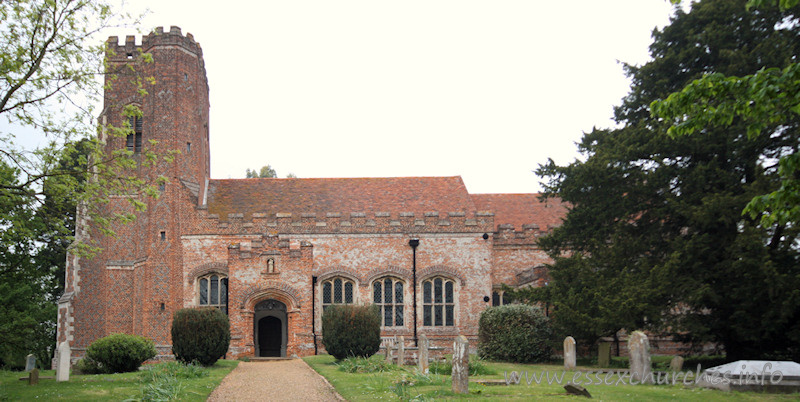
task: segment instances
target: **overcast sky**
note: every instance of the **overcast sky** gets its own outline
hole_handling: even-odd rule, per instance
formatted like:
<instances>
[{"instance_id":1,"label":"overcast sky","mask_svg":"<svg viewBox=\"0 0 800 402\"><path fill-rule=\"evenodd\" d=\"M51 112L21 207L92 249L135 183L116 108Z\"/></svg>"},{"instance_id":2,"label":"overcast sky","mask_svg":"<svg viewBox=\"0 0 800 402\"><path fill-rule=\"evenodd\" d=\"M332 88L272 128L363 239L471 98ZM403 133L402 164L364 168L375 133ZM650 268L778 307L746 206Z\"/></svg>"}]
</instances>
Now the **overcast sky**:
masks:
<instances>
[{"instance_id":1,"label":"overcast sky","mask_svg":"<svg viewBox=\"0 0 800 402\"><path fill-rule=\"evenodd\" d=\"M629 85L619 61L636 64L647 62L652 29L666 25L672 9L667 0L618 0L556 1L524 0L388 1L368 0L217 1L129 0L129 10L149 9L143 28L176 25L193 34L203 49L210 87L211 166L212 178L243 178L246 169L271 164L282 178L290 172L305 177L462 176L470 192L537 192L540 180L532 171L549 157L564 165L578 157L574 143L594 126L611 127L612 109L628 91Z\"/></svg>"}]
</instances>

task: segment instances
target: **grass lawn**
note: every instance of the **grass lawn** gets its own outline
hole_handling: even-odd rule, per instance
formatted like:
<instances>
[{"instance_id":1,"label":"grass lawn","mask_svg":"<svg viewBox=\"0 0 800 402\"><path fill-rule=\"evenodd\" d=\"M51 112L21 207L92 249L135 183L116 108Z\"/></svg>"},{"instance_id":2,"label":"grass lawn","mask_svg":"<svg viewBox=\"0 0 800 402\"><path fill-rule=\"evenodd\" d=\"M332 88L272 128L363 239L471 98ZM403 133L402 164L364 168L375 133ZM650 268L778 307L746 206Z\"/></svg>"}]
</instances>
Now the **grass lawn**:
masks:
<instances>
[{"instance_id":1,"label":"grass lawn","mask_svg":"<svg viewBox=\"0 0 800 402\"><path fill-rule=\"evenodd\" d=\"M27 376L26 372L0 371L0 401L13 400L71 400L75 401L100 400L120 401L128 399L142 400L144 390L154 383L144 381L145 376L140 373L105 374L91 375L71 375L69 382L57 382L53 379L40 379L39 385L28 385L27 381L20 381L19 378ZM206 369L209 374L196 378L180 378L176 380L167 381L166 385L162 382L159 387L177 390L178 399L184 401L205 401L210 393L217 387L225 376L236 367L239 361L227 360L219 360L216 364ZM55 371L51 370L40 371L40 377L55 377ZM159 367L159 365L154 365L150 367Z\"/></svg>"},{"instance_id":2,"label":"grass lawn","mask_svg":"<svg viewBox=\"0 0 800 402\"><path fill-rule=\"evenodd\" d=\"M567 395L563 387L573 376L575 372L567 372L562 385L532 382L529 386L525 379L525 371L530 375L546 372L561 375L563 366L553 365L532 365L486 362L482 362L485 367L496 374L470 376L470 379L504 379L504 373L515 371L524 374L519 385L501 386L489 386L470 383L470 395L456 395L451 392L450 376L433 374L426 376L415 375L413 366L407 366L399 370L370 373L348 373L340 370L331 356L321 355L303 358L307 363L330 382L343 397L350 401L394 400L471 399L504 400L509 399L527 400L534 399L554 399L563 400ZM727 392L676 385L599 385L595 380L595 384L585 386L594 399L608 401L627 400L648 401L676 400L693 401L773 401L798 400L800 394L787 395L773 394ZM375 355L372 359L381 359ZM592 370L591 366L584 369Z\"/></svg>"}]
</instances>

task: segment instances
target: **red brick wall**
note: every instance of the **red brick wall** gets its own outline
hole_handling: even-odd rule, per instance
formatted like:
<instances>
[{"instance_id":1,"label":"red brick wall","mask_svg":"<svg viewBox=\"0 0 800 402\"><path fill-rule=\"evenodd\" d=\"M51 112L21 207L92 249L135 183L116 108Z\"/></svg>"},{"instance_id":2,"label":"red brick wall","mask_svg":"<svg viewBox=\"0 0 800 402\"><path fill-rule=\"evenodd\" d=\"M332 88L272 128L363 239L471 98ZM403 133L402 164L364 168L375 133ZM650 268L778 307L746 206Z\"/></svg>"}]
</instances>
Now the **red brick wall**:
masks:
<instances>
[{"instance_id":1,"label":"red brick wall","mask_svg":"<svg viewBox=\"0 0 800 402\"><path fill-rule=\"evenodd\" d=\"M519 274L552 262L548 255L537 246L536 240L546 233L533 226L527 226L523 229L515 231L511 225L500 225L499 230L493 237L492 285L499 285L503 284L511 286L524 285L528 283L520 283ZM533 286L544 286L547 279L545 270L537 269Z\"/></svg>"}]
</instances>

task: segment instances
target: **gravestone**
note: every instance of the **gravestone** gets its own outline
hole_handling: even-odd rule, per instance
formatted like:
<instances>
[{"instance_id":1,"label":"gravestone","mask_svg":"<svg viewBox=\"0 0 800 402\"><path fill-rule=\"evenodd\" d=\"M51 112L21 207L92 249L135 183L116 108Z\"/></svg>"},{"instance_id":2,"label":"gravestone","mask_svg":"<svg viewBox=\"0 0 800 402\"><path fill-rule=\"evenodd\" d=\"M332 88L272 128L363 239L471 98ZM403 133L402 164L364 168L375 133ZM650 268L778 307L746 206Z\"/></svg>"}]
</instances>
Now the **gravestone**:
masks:
<instances>
[{"instance_id":1,"label":"gravestone","mask_svg":"<svg viewBox=\"0 0 800 402\"><path fill-rule=\"evenodd\" d=\"M58 345L57 351L58 359L58 363L56 377L56 381L61 382L69 380L69 375L71 354L71 350L68 343L65 341Z\"/></svg>"},{"instance_id":2,"label":"gravestone","mask_svg":"<svg viewBox=\"0 0 800 402\"><path fill-rule=\"evenodd\" d=\"M429 344L427 336L423 334L419 336L418 343L418 369L420 373L427 374L429 370L428 371L429 357Z\"/></svg>"},{"instance_id":3,"label":"gravestone","mask_svg":"<svg viewBox=\"0 0 800 402\"><path fill-rule=\"evenodd\" d=\"M30 354L26 356L26 361L25 372L29 372L35 368L36 364L36 359L34 355Z\"/></svg>"},{"instance_id":4,"label":"gravestone","mask_svg":"<svg viewBox=\"0 0 800 402\"><path fill-rule=\"evenodd\" d=\"M569 336L564 339L563 345L564 349L564 364L565 370L570 370L575 369L576 365L576 343L573 337Z\"/></svg>"},{"instance_id":5,"label":"gravestone","mask_svg":"<svg viewBox=\"0 0 800 402\"><path fill-rule=\"evenodd\" d=\"M35 368L30 371L28 380L28 384L31 385L37 385L39 382L39 370Z\"/></svg>"},{"instance_id":6,"label":"gravestone","mask_svg":"<svg viewBox=\"0 0 800 402\"><path fill-rule=\"evenodd\" d=\"M397 366L401 366L405 364L405 343L403 335L398 337L397 350Z\"/></svg>"},{"instance_id":7,"label":"gravestone","mask_svg":"<svg viewBox=\"0 0 800 402\"><path fill-rule=\"evenodd\" d=\"M391 356L391 350L392 346L390 342L386 341L385 344L384 352L385 356L385 360L388 362L391 362L392 357Z\"/></svg>"},{"instance_id":8,"label":"gravestone","mask_svg":"<svg viewBox=\"0 0 800 402\"><path fill-rule=\"evenodd\" d=\"M647 335L640 331L635 331L629 336L628 345L630 357L630 368L631 380L640 383L654 383L653 379L651 362L649 341Z\"/></svg>"},{"instance_id":9,"label":"gravestone","mask_svg":"<svg viewBox=\"0 0 800 402\"><path fill-rule=\"evenodd\" d=\"M674 356L670 363L670 371L676 372L680 372L683 368L684 358L680 356Z\"/></svg>"},{"instance_id":10,"label":"gravestone","mask_svg":"<svg viewBox=\"0 0 800 402\"><path fill-rule=\"evenodd\" d=\"M463 335L459 335L454 342L453 348L452 369L451 373L452 383L452 391L457 394L464 394L468 393L468 378L469 372L468 349L468 341Z\"/></svg>"},{"instance_id":11,"label":"gravestone","mask_svg":"<svg viewBox=\"0 0 800 402\"><path fill-rule=\"evenodd\" d=\"M800 364L790 361L762 361L740 360L704 370L696 384L701 387L712 388L727 391L736 391L740 392L749 391L772 393L795 393L800 392Z\"/></svg>"},{"instance_id":12,"label":"gravestone","mask_svg":"<svg viewBox=\"0 0 800 402\"><path fill-rule=\"evenodd\" d=\"M601 342L598 346L598 366L603 368L607 368L610 364L611 350L611 343L607 342Z\"/></svg>"},{"instance_id":13,"label":"gravestone","mask_svg":"<svg viewBox=\"0 0 800 402\"><path fill-rule=\"evenodd\" d=\"M591 398L591 394L583 387L575 384L570 383L564 386L564 387L568 394L572 395L583 396L589 398Z\"/></svg>"}]
</instances>

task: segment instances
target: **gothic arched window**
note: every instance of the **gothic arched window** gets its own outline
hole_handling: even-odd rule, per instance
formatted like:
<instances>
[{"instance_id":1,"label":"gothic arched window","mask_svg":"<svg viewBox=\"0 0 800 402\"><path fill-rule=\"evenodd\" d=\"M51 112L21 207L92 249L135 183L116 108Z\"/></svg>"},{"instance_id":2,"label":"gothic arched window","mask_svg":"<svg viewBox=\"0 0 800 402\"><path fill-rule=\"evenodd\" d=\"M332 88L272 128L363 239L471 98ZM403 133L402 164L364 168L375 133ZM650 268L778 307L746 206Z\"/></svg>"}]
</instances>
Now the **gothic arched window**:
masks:
<instances>
[{"instance_id":1,"label":"gothic arched window","mask_svg":"<svg viewBox=\"0 0 800 402\"><path fill-rule=\"evenodd\" d=\"M423 294L423 326L454 326L455 290L455 284L453 280L442 277L433 277L422 282Z\"/></svg>"},{"instance_id":2,"label":"gothic arched window","mask_svg":"<svg viewBox=\"0 0 800 402\"><path fill-rule=\"evenodd\" d=\"M323 310L333 304L354 304L354 282L348 279L340 277L335 277L322 282L322 300Z\"/></svg>"},{"instance_id":3,"label":"gothic arched window","mask_svg":"<svg viewBox=\"0 0 800 402\"><path fill-rule=\"evenodd\" d=\"M142 148L142 132L143 118L136 116L131 116L128 120L130 126L129 128L133 131L126 135L126 150L136 153L141 152Z\"/></svg>"},{"instance_id":4,"label":"gothic arched window","mask_svg":"<svg viewBox=\"0 0 800 402\"><path fill-rule=\"evenodd\" d=\"M506 294L505 290L494 290L492 294L492 306L498 306L510 304L513 302L513 298Z\"/></svg>"},{"instance_id":5,"label":"gothic arched window","mask_svg":"<svg viewBox=\"0 0 800 402\"><path fill-rule=\"evenodd\" d=\"M383 326L404 326L404 283L398 279L387 277L373 282L373 303L380 307Z\"/></svg>"},{"instance_id":6,"label":"gothic arched window","mask_svg":"<svg viewBox=\"0 0 800 402\"><path fill-rule=\"evenodd\" d=\"M223 275L215 273L211 273L198 278L198 305L220 308L227 315L228 291L228 278Z\"/></svg>"}]
</instances>

